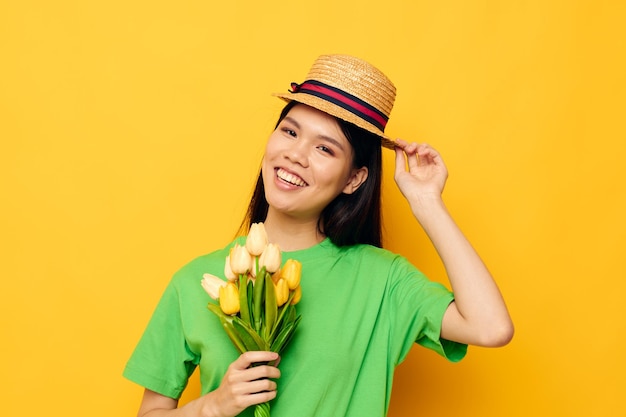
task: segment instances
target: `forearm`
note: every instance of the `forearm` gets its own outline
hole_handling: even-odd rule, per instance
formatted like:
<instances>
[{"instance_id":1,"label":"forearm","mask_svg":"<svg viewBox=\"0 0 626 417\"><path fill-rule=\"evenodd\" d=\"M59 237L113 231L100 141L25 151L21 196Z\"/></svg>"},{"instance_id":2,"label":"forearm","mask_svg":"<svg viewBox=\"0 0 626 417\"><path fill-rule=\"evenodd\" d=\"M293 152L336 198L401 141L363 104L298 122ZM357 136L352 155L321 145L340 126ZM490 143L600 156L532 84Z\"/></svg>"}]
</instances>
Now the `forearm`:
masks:
<instances>
[{"instance_id":1,"label":"forearm","mask_svg":"<svg viewBox=\"0 0 626 417\"><path fill-rule=\"evenodd\" d=\"M139 408L138 417L217 417L219 416L211 405L213 392L192 401L179 408L177 407L178 401L149 390L145 390L140 409Z\"/></svg>"},{"instance_id":2,"label":"forearm","mask_svg":"<svg viewBox=\"0 0 626 417\"><path fill-rule=\"evenodd\" d=\"M445 205L439 196L429 196L411 204L413 213L431 240L445 267L456 300L445 315L442 336L448 339L483 346L500 346L509 342L513 332L513 326L501 293L486 266L446 209Z\"/></svg>"},{"instance_id":3,"label":"forearm","mask_svg":"<svg viewBox=\"0 0 626 417\"><path fill-rule=\"evenodd\" d=\"M279 357L277 353L266 351L250 351L244 353L231 363L218 388L179 408L178 401L147 389L145 390L139 412L137 417L230 417L238 415L247 407L267 402L275 398L276 394L276 379L280 377L280 372L276 366Z\"/></svg>"}]
</instances>

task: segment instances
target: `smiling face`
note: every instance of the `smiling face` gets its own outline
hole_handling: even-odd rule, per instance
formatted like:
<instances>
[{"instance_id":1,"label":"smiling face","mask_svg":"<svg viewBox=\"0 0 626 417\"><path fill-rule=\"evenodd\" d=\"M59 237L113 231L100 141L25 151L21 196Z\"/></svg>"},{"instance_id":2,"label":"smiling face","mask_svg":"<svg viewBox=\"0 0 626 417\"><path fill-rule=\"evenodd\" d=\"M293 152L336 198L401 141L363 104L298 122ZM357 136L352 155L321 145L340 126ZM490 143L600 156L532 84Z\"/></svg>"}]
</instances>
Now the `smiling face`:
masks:
<instances>
[{"instance_id":1,"label":"smiling face","mask_svg":"<svg viewBox=\"0 0 626 417\"><path fill-rule=\"evenodd\" d=\"M269 215L276 212L300 219L317 221L323 209L340 193L353 193L367 179L367 168L363 167L357 169L353 167L353 149L334 117L311 107L298 103L292 108L270 136L267 144L262 166L262 172L266 198L269 204Z\"/></svg>"}]
</instances>

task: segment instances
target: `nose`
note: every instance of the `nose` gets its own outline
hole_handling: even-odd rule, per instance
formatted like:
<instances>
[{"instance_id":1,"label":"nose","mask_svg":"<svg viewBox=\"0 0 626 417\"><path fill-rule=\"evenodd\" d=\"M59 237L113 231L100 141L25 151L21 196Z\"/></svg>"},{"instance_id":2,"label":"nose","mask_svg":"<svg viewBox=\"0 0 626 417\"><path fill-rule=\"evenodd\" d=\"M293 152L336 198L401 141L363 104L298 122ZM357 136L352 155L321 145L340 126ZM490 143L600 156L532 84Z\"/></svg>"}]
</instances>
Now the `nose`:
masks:
<instances>
[{"instance_id":1,"label":"nose","mask_svg":"<svg viewBox=\"0 0 626 417\"><path fill-rule=\"evenodd\" d=\"M309 153L310 149L305 140L299 138L299 139L292 141L288 147L284 150L284 156L293 163L300 165L304 167L308 167L309 161Z\"/></svg>"}]
</instances>

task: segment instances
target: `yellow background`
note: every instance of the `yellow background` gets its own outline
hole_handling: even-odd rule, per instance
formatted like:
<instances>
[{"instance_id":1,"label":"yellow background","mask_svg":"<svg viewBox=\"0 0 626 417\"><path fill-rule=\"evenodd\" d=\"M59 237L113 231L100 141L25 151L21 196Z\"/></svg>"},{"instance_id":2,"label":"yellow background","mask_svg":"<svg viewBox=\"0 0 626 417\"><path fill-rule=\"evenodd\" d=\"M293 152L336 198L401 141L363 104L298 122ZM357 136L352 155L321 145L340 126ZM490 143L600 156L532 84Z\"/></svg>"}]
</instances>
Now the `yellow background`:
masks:
<instances>
[{"instance_id":1,"label":"yellow background","mask_svg":"<svg viewBox=\"0 0 626 417\"><path fill-rule=\"evenodd\" d=\"M241 220L264 145L282 104L268 93L287 90L290 81L302 81L313 59L321 53L350 53L370 60L390 76L400 90L388 129L389 135L429 142L443 153L451 174L444 197L456 219L491 268L507 300L516 325L514 342L502 349L471 348L465 361L454 365L418 347L398 369L390 416L613 416L624 412L626 327L624 250L626 246L625 137L626 9L622 1L321 1L72 1L2 0L0 7L0 179L1 183L0 388L2 415L132 416L136 413L142 389L120 377L122 370L171 274L184 263L229 241ZM387 247L406 255L434 279L444 281L443 268L394 185L391 172L392 152L385 153L384 197ZM198 393L197 375L183 401Z\"/></svg>"}]
</instances>

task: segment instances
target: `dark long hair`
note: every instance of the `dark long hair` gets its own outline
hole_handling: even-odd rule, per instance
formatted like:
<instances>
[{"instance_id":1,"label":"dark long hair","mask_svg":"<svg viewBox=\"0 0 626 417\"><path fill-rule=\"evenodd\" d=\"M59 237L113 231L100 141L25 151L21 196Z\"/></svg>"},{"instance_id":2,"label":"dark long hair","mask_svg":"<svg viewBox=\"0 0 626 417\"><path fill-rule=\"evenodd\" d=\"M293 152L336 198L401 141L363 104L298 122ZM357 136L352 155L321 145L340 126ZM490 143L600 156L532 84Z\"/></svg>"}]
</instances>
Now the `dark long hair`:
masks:
<instances>
[{"instance_id":1,"label":"dark long hair","mask_svg":"<svg viewBox=\"0 0 626 417\"><path fill-rule=\"evenodd\" d=\"M368 176L365 182L352 194L340 194L323 209L318 224L318 230L329 238L335 245L340 246L352 245L361 243L382 247L381 198L382 156L380 140L377 136L348 122L336 118L343 132L353 149L353 168L368 167ZM239 234L246 234L251 224L265 221L269 207L265 195L262 173L260 171L248 208L247 213L239 229ZM276 128L292 108L299 103L291 100L283 109L276 125Z\"/></svg>"}]
</instances>

